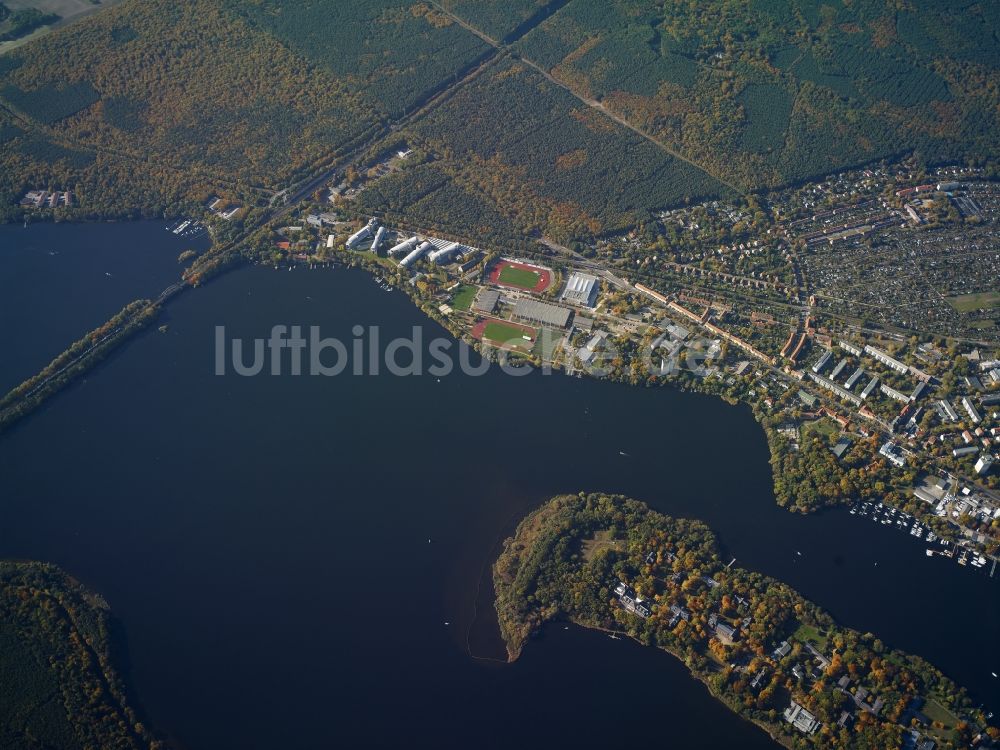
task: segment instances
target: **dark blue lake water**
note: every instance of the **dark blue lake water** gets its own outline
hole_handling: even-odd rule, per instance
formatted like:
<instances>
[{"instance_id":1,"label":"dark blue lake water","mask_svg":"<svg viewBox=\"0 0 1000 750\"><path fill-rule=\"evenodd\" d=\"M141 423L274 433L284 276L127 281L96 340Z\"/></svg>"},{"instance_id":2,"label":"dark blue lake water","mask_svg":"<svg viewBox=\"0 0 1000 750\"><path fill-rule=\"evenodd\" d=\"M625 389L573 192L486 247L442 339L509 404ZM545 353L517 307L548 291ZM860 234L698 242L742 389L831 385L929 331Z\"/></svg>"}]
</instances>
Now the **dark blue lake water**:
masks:
<instances>
[{"instance_id":1,"label":"dark blue lake water","mask_svg":"<svg viewBox=\"0 0 1000 750\"><path fill-rule=\"evenodd\" d=\"M354 746L619 747L624 725L654 730L676 747L773 747L766 734L728 714L672 657L632 643L558 626L530 644L514 666L488 660L503 654L490 604L489 571L499 542L526 512L554 494L586 490L621 491L670 514L704 519L742 565L782 578L852 627L877 633L889 644L922 654L985 701L996 705L1000 644L985 635L1000 618L995 582L926 555L909 537L840 512L802 518L774 505L765 437L748 412L709 397L554 376L337 377L215 376L214 326L224 325L229 336L266 337L274 324L320 325L324 334L351 341L353 325L379 326L383 342L421 326L426 340L446 333L421 315L400 292L384 293L362 271L243 268L175 300L165 314L166 334L150 328L102 366L0 440L0 556L52 560L109 599L120 625L127 678L148 721L187 749ZM534 405L530 422L510 405Z\"/></svg>"},{"instance_id":2,"label":"dark blue lake water","mask_svg":"<svg viewBox=\"0 0 1000 750\"><path fill-rule=\"evenodd\" d=\"M209 243L207 237L195 239L180 237L165 230L166 222L145 221L107 224L60 224L0 225L0 349L0 392L5 392L45 366L67 346L106 321L129 302L141 298L155 297L180 276L179 254L186 249L205 250Z\"/></svg>"}]
</instances>

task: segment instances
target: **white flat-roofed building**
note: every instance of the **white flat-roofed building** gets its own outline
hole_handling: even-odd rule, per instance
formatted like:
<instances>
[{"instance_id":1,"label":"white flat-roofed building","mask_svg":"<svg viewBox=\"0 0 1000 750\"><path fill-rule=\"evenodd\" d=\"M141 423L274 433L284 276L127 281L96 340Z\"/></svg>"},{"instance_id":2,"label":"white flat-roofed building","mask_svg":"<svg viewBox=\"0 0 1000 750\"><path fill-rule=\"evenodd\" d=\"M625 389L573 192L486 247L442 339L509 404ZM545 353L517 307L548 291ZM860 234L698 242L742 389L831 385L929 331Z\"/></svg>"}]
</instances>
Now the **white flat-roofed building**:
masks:
<instances>
[{"instance_id":1,"label":"white flat-roofed building","mask_svg":"<svg viewBox=\"0 0 1000 750\"><path fill-rule=\"evenodd\" d=\"M850 390L855 386L858 381L864 374L864 368L860 365L854 372L847 380L845 383L845 389Z\"/></svg>"},{"instance_id":2,"label":"white flat-roofed building","mask_svg":"<svg viewBox=\"0 0 1000 750\"><path fill-rule=\"evenodd\" d=\"M839 341L839 346L844 350L853 355L860 357L862 353L859 348L843 340Z\"/></svg>"},{"instance_id":3,"label":"white flat-roofed building","mask_svg":"<svg viewBox=\"0 0 1000 750\"><path fill-rule=\"evenodd\" d=\"M410 266L426 253L432 246L430 243L425 241L418 246L407 255L400 263L401 267L406 268Z\"/></svg>"},{"instance_id":4,"label":"white flat-roofed building","mask_svg":"<svg viewBox=\"0 0 1000 750\"><path fill-rule=\"evenodd\" d=\"M861 406L861 399L856 395L838 385L831 380L815 373L810 373L810 378L814 380L816 383L840 397L858 406Z\"/></svg>"},{"instance_id":5,"label":"white flat-roofed building","mask_svg":"<svg viewBox=\"0 0 1000 750\"><path fill-rule=\"evenodd\" d=\"M527 298L521 298L516 301L512 316L537 324L554 326L560 328L565 328L569 321L572 311L569 309Z\"/></svg>"},{"instance_id":6,"label":"white flat-roofed building","mask_svg":"<svg viewBox=\"0 0 1000 750\"><path fill-rule=\"evenodd\" d=\"M907 395L891 387L886 384L882 384L880 387L881 392L893 399L903 403L908 403L910 399Z\"/></svg>"},{"instance_id":7,"label":"white flat-roofed building","mask_svg":"<svg viewBox=\"0 0 1000 750\"><path fill-rule=\"evenodd\" d=\"M975 424L979 424L982 420L982 418L975 406L968 397L962 397L961 402L969 416L970 420Z\"/></svg>"},{"instance_id":8,"label":"white flat-roofed building","mask_svg":"<svg viewBox=\"0 0 1000 750\"><path fill-rule=\"evenodd\" d=\"M909 366L892 357L887 353L877 348L870 345L866 345L864 351L881 363L902 374L908 374L910 370Z\"/></svg>"},{"instance_id":9,"label":"white flat-roofed building","mask_svg":"<svg viewBox=\"0 0 1000 750\"><path fill-rule=\"evenodd\" d=\"M368 224L349 237L346 243L347 248L352 249L373 234L376 223L376 221L373 217Z\"/></svg>"},{"instance_id":10,"label":"white flat-roofed building","mask_svg":"<svg viewBox=\"0 0 1000 750\"><path fill-rule=\"evenodd\" d=\"M817 374L821 372L832 359L832 351L827 350L812 367L812 372Z\"/></svg>"},{"instance_id":11,"label":"white flat-roofed building","mask_svg":"<svg viewBox=\"0 0 1000 750\"><path fill-rule=\"evenodd\" d=\"M417 247L419 240L415 235L406 240L400 242L388 250L388 256L394 256L401 253L407 254Z\"/></svg>"},{"instance_id":12,"label":"white flat-roofed building","mask_svg":"<svg viewBox=\"0 0 1000 750\"><path fill-rule=\"evenodd\" d=\"M586 345L580 348L577 352L577 357L585 364L589 364L596 353L608 336L607 332L599 331L593 335Z\"/></svg>"},{"instance_id":13,"label":"white flat-roofed building","mask_svg":"<svg viewBox=\"0 0 1000 750\"><path fill-rule=\"evenodd\" d=\"M561 298L563 302L589 307L594 307L599 289L599 281L596 276L580 273L573 273L568 280Z\"/></svg>"},{"instance_id":14,"label":"white flat-roofed building","mask_svg":"<svg viewBox=\"0 0 1000 750\"><path fill-rule=\"evenodd\" d=\"M894 465L899 468L905 467L906 461L905 457L900 448L893 441L889 441L880 446L879 453L887 459Z\"/></svg>"},{"instance_id":15,"label":"white flat-roofed building","mask_svg":"<svg viewBox=\"0 0 1000 750\"><path fill-rule=\"evenodd\" d=\"M666 327L666 331L674 338L683 341L691 334L686 328L677 324L673 324Z\"/></svg>"},{"instance_id":16,"label":"white flat-roofed building","mask_svg":"<svg viewBox=\"0 0 1000 750\"><path fill-rule=\"evenodd\" d=\"M431 252L428 256L429 260L437 264L445 263L453 256L460 251L464 249L460 243L454 242L446 242L439 245L435 245L436 249Z\"/></svg>"},{"instance_id":17,"label":"white flat-roofed building","mask_svg":"<svg viewBox=\"0 0 1000 750\"><path fill-rule=\"evenodd\" d=\"M783 713L785 720L801 732L805 734L813 734L820 728L821 724L815 716L795 701L793 699L789 708L785 709Z\"/></svg>"},{"instance_id":18,"label":"white flat-roofed building","mask_svg":"<svg viewBox=\"0 0 1000 750\"><path fill-rule=\"evenodd\" d=\"M370 249L372 253L377 253L379 248L381 244L384 239L386 232L385 227L379 227L376 233L374 238Z\"/></svg>"},{"instance_id":19,"label":"white flat-roofed building","mask_svg":"<svg viewBox=\"0 0 1000 750\"><path fill-rule=\"evenodd\" d=\"M995 460L991 454L985 453L980 456L975 465L975 469L978 475L982 476L989 473Z\"/></svg>"},{"instance_id":20,"label":"white flat-roofed building","mask_svg":"<svg viewBox=\"0 0 1000 750\"><path fill-rule=\"evenodd\" d=\"M860 397L863 401L867 399L875 389L878 386L879 380L878 376L874 376L871 380L863 390Z\"/></svg>"},{"instance_id":21,"label":"white flat-roofed building","mask_svg":"<svg viewBox=\"0 0 1000 750\"><path fill-rule=\"evenodd\" d=\"M949 401L945 399L941 399L937 404L939 414L942 416L943 420L954 423L960 421L957 413Z\"/></svg>"}]
</instances>

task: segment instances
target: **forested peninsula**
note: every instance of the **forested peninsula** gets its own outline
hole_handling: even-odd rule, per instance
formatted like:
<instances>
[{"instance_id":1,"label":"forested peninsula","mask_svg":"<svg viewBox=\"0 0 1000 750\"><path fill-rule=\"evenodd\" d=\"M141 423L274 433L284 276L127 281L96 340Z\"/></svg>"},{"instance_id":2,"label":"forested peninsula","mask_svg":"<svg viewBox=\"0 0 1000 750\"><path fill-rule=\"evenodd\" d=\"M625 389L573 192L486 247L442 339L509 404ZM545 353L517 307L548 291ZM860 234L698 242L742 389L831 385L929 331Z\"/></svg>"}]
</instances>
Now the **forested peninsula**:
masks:
<instances>
[{"instance_id":1,"label":"forested peninsula","mask_svg":"<svg viewBox=\"0 0 1000 750\"><path fill-rule=\"evenodd\" d=\"M892 649L874 636L839 626L830 615L781 582L723 561L713 532L699 521L666 517L639 502L620 496L581 494L556 497L523 520L493 566L497 613L510 660L516 660L528 639L547 622L558 620L627 635L643 644L663 649L680 659L717 699L789 748L844 748L882 750L933 742L937 748L971 747L980 738L1000 736L959 686L921 658Z\"/></svg>"},{"instance_id":2,"label":"forested peninsula","mask_svg":"<svg viewBox=\"0 0 1000 750\"><path fill-rule=\"evenodd\" d=\"M0 746L6 750L43 750L54 748L89 750L156 750L162 746L143 725L127 701L124 684L112 666L108 604L53 565L31 562L0 561Z\"/></svg>"}]
</instances>

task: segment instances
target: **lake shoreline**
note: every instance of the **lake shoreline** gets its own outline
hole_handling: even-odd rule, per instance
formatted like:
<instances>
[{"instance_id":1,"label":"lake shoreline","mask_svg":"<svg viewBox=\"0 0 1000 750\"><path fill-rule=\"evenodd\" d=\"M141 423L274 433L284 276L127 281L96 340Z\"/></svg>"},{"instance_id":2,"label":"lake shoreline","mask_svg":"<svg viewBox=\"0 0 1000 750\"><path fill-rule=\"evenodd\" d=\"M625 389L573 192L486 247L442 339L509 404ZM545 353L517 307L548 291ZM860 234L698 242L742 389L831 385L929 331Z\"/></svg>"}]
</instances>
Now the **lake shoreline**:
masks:
<instances>
[{"instance_id":1,"label":"lake shoreline","mask_svg":"<svg viewBox=\"0 0 1000 750\"><path fill-rule=\"evenodd\" d=\"M685 466L694 466L695 456L687 454L683 445L708 440L721 425L734 440L749 449L740 453L747 466L738 463L732 468L743 480L728 484L717 479L710 483L714 487L699 488L695 475L690 486L682 485L680 492L671 492L662 508L673 515L703 518L715 528L732 553L756 568L781 575L794 560L783 562L772 554L773 560L755 563L750 559L762 548L760 540L748 538L763 534L765 543L769 536L778 535L763 547L786 545L781 542L799 536L800 529L808 535L823 529L823 536L845 537L842 527L849 522L846 513L822 514L821 518L788 512L778 508L771 492L771 478L766 459L766 447L762 448L758 424L746 419L752 414L730 408L715 398L682 395L682 390L668 387L656 395L619 383L618 388L591 379L560 379L543 385L545 378L528 378L526 382L498 376L483 379L450 380L445 384L434 384L434 378L412 379L407 384L378 380L378 388L375 382L352 380L334 383L332 380L299 380L293 390L277 383L268 385L268 379L236 379L226 384L212 378L190 381L191 374L196 375L211 363L210 343L211 324L226 323L234 335L244 337L257 335L275 322L313 322L326 324L328 312L331 317L331 334L340 330L346 335L360 310L367 320L407 332L413 325L428 325L433 331L438 327L424 316L414 315L412 301L380 290L368 274L357 274L338 266L336 270L318 269L314 273L288 273L287 268L275 271L269 266L241 266L233 274L221 274L205 295L184 295L170 306L170 331L163 336L152 331L133 339L131 346L125 347L107 362L108 377L87 379L86 389L92 393L86 400L67 391L59 407L39 413L37 423L33 418L24 423L8 443L17 458L15 463L32 465L30 454L23 454L23 448L34 444L35 437L69 420L76 435L80 425L98 420L116 425L122 417L97 413L88 403L94 399L115 398L127 403L137 395L130 383L144 383L139 393L150 391L152 412L148 416L159 428L146 439L152 442L141 450L141 456L122 457L121 463L129 475L141 467L143 472L156 470L152 461L159 456L171 455L180 443L186 445L185 467L201 467L201 437L185 432L177 436L172 425L174 414L183 415L194 408L194 414L206 414L209 407L215 416L204 423L209 436L221 425L242 419L243 410L229 412L251 394L264 389L264 394L277 387L281 401L293 398L292 404L279 408L282 413L298 415L296 425L286 434L282 425L277 434L258 435L266 444L283 445L294 444L297 452L305 450L304 463L320 462L325 467L332 457L346 451L352 466L363 461L363 454L353 450L354 439L341 446L338 438L328 435L329 424L324 424L321 433L303 442L302 435L310 435L311 413L317 410L317 406L340 404L341 397L370 389L393 392L397 387L403 387L404 401L397 407L393 398L365 403L378 414L388 408L394 414L403 404L425 403L434 412L451 402L439 402L437 394L460 385L461 403L494 403L496 398L551 402L577 445L565 459L572 478L558 474L557 482L563 486L626 489L633 495L653 502L662 497L662 481L652 473L639 468L651 466L663 452L688 457L679 459ZM53 540L62 542L57 549L46 542L50 532L40 532L53 524L51 513L38 516L41 527L36 534L31 524L16 524L20 528L15 535L13 525L3 552L24 551L34 559L55 559L67 569L77 572L112 601L130 635L130 649L135 649L135 682L143 705L147 707L157 726L190 740L208 736L184 727L190 721L182 709L179 717L170 717L174 702L183 702L157 695L158 689L150 684L169 679L169 665L149 666L160 660L150 655L150 633L157 633L158 623L144 622L135 609L146 609L138 594L122 593L122 574L104 568L85 548L74 549L73 538L56 536ZM523 517L523 500L508 501L506 488L494 496L483 497L473 515L484 517L482 543L468 548L480 551L469 556L468 551L448 552L447 570L472 563L477 574L484 559L482 550L490 546L501 532L496 530L507 527L509 519ZM189 513L223 513L219 520L229 527L231 519L222 520L227 504L223 495L208 505L196 492L197 510L185 511L186 501L168 491L166 494L155 492L141 512L158 525L167 524L163 532L171 536L164 539L165 547L152 545L157 559L171 560L171 548L178 532L188 538L183 525L171 532L173 520L182 521ZM221 464L203 467L210 475L193 474L193 487L212 485L220 475L231 477L246 472L245 458L232 467L224 460ZM361 410L353 423L361 430L355 441L363 447L385 438L376 424L367 425L373 412ZM433 617L439 628L441 619L455 623L455 609L465 607L473 587L458 586L448 594L444 618ZM415 503L407 503L405 513L413 512L419 527L427 523L428 514L433 518L437 492L428 485L430 494ZM183 591L180 599L173 598L167 585L162 603L157 606L170 610L187 607L191 582L185 582L183 574L177 584ZM466 440L455 441L454 426L430 440L448 447L449 455L465 455L461 446ZM19 470L4 469L18 496L28 500L39 494L28 482L17 492ZM614 414L635 413L634 425L627 433L599 427L614 424ZM512 495L531 498L530 503L552 496L547 483L527 492L511 491ZM52 486L43 493L47 499L40 509L56 504L66 492ZM425 549L436 552L445 532L433 527L418 541L427 544L426 536L434 537L434 544ZM814 599L831 605L838 612L838 596L831 590L832 600L823 591L809 593ZM270 397L255 398L253 412L262 411L262 419L270 412ZM96 498L91 504L99 519L106 504L110 509L116 501ZM650 481L644 488L636 488L634 472L650 473ZM205 621L211 630L213 621L226 622L226 614L206 612ZM182 362L181 378L178 380L169 371L159 375L155 372ZM340 481L352 481L348 465L339 468ZM554 448L551 439L543 446L525 448L528 451L550 451ZM310 481L321 487L332 467ZM82 519L73 520L71 535L75 530L89 528ZM647 425L642 415L655 411L659 420ZM880 530L861 528L865 538L877 536ZM140 512L131 499L125 505L130 515ZM420 444L428 441L427 427L418 431ZM151 494L146 480L134 491ZM453 470L470 458L455 459L449 463ZM569 417L581 410L592 412L592 417ZM171 631L183 631L189 625L171 623ZM289 568L288 575L301 576L302 567ZM848 621L858 624L857 613L845 613ZM145 528L141 538L150 539L150 534L162 533ZM889 540L891 550L901 546L895 536ZM224 674L212 676L210 670L205 677L216 680L225 680ZM411 450L393 451L398 461ZM322 454L314 454L310 444L324 447ZM810 573L809 579L822 583L823 576ZM318 512L307 504L298 513ZM509 445L514 433L498 439ZM415 445L413 438L400 437L406 445ZM410 584L414 591L423 591L421 583ZM736 513L740 523L731 523L727 519ZM430 590L430 601L437 601L436 589ZM686 495L693 498L678 505L676 501ZM686 437L677 441L675 433L679 429ZM280 528L284 522L272 519L271 524ZM246 519L248 510L240 508L240 517ZM590 473L589 469L603 466L607 469ZM396 537L390 537L393 547L401 542ZM622 448L634 458L618 455ZM95 412L92 416L81 417L80 412ZM146 550L137 550L130 554L144 555ZM744 499L753 503L741 502L741 495L751 493ZM93 456L85 460L89 466L95 461ZM216 554L201 552L209 560ZM451 519L457 506L445 515ZM92 529L99 539L103 531ZM405 490L407 496L413 491L412 485ZM487 607L486 596L483 597L482 608ZM188 743L191 747L198 747L197 741ZM518 440L526 439L516 430ZM356 633L351 642L360 642ZM503 656L498 643L497 656ZM184 658L174 652L173 659ZM455 478L460 485L469 483ZM123 424L132 424L126 416ZM249 443L244 450L254 450ZM252 287L253 297L246 296ZM138 420L137 424L144 424L146 419ZM414 521L403 522L413 527ZM340 329L334 321L342 321ZM378 526L381 535L386 529ZM661 411L655 405L665 405ZM165 586L164 580L155 585ZM599 456L592 449L599 448Z\"/></svg>"},{"instance_id":2,"label":"lake shoreline","mask_svg":"<svg viewBox=\"0 0 1000 750\"><path fill-rule=\"evenodd\" d=\"M702 686L707 694L716 702L741 719L758 728L766 734L777 744L789 750L794 746L787 738L781 736L774 732L772 727L766 724L747 717L736 711L724 701L722 697L712 692L709 684L705 678L689 669L680 655L664 647L654 647L683 665L690 678ZM639 646L644 647L649 647L629 633L604 627L598 624L574 618L569 618L564 621L585 629L625 638ZM514 651L509 643L507 644L508 654L508 664L512 664L519 659L523 650L524 643ZM559 620L549 622L547 626L559 624Z\"/></svg>"},{"instance_id":3,"label":"lake shoreline","mask_svg":"<svg viewBox=\"0 0 1000 750\"><path fill-rule=\"evenodd\" d=\"M881 641L840 626L828 614L780 582L719 561L718 537L701 522L664 516L645 505L620 496L582 493L555 497L525 517L493 566L498 619L510 662L517 661L527 640L554 622L567 621L665 651L683 663L691 677L703 683L710 694L731 711L764 730L775 742L791 748L800 736L776 718L776 712L791 699L791 707L807 703L823 720L809 714L810 730L795 725L807 738L834 723L839 711L841 727L845 716L891 743L911 711L929 701L952 707L955 727L976 725L982 733L1000 734L981 710L971 711L967 693L923 659L883 646ZM884 661L905 672L901 688L881 676ZM880 716L882 701L871 707L863 701L877 690L893 708ZM934 733L935 740L959 741L956 728L953 738ZM845 710L853 697L858 713ZM766 625L760 630L756 621L764 613ZM822 667L818 674L809 665L815 660ZM835 746L816 739L816 747ZM812 688L802 684L808 673Z\"/></svg>"}]
</instances>

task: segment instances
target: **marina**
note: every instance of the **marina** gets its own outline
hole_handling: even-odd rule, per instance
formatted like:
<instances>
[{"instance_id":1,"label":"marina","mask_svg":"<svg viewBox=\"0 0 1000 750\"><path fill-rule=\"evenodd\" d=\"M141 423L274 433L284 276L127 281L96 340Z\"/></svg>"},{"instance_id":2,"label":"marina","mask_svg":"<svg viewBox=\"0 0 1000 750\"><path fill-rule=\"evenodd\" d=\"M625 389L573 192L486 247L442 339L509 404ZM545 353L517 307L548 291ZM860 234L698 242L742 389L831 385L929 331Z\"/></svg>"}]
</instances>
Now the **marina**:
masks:
<instances>
[{"instance_id":1,"label":"marina","mask_svg":"<svg viewBox=\"0 0 1000 750\"><path fill-rule=\"evenodd\" d=\"M868 519L881 526L907 533L917 542L924 542L935 546L926 548L925 553L928 557L938 556L952 559L962 566L970 565L977 569L986 569L988 561L984 555L940 537L929 527L917 519L911 514L880 502L858 500L849 510L850 515ZM995 568L995 560L988 573L992 578Z\"/></svg>"},{"instance_id":2,"label":"marina","mask_svg":"<svg viewBox=\"0 0 1000 750\"><path fill-rule=\"evenodd\" d=\"M207 226L197 220L189 219L181 219L166 225L165 230L182 237L191 238L198 238L207 234Z\"/></svg>"}]
</instances>

